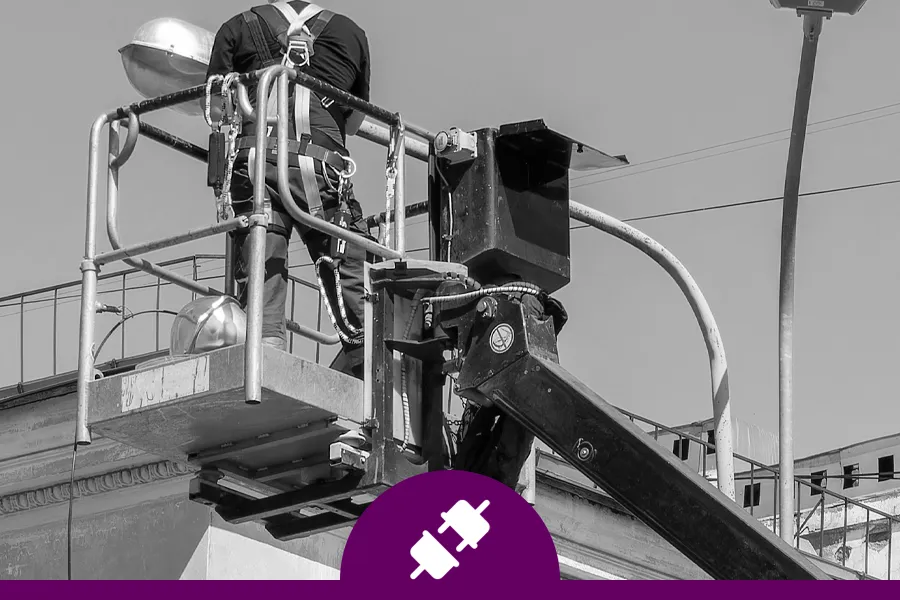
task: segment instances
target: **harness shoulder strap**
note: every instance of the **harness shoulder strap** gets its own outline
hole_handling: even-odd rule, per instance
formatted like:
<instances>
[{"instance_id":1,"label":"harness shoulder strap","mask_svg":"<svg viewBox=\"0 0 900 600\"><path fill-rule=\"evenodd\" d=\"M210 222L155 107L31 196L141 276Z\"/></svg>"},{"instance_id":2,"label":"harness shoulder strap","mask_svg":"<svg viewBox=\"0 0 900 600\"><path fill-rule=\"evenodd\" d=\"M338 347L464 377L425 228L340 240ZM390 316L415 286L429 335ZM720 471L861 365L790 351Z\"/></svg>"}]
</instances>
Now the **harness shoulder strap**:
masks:
<instances>
[{"instance_id":1,"label":"harness shoulder strap","mask_svg":"<svg viewBox=\"0 0 900 600\"><path fill-rule=\"evenodd\" d=\"M319 37L334 15L334 13L328 10L322 10L313 24L309 29L313 42Z\"/></svg>"},{"instance_id":2,"label":"harness shoulder strap","mask_svg":"<svg viewBox=\"0 0 900 600\"><path fill-rule=\"evenodd\" d=\"M256 7L249 12L256 14L265 22L274 38L284 47L286 47L285 40L286 34L290 25L291 21L275 4L269 4Z\"/></svg>"},{"instance_id":3,"label":"harness shoulder strap","mask_svg":"<svg viewBox=\"0 0 900 600\"><path fill-rule=\"evenodd\" d=\"M266 67L276 63L276 61L269 50L260 24L258 15L250 9L242 14L244 20L250 30L253 43L259 56Z\"/></svg>"}]
</instances>

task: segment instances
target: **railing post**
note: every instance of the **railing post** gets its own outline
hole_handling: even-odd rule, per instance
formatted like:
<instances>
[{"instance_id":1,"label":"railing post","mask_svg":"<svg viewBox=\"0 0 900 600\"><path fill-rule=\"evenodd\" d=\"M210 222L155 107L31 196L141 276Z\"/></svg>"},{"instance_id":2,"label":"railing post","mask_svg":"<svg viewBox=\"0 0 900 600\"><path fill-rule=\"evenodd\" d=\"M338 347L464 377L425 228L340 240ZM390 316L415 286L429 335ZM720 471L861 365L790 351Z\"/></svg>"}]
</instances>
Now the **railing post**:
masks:
<instances>
[{"instance_id":1,"label":"railing post","mask_svg":"<svg viewBox=\"0 0 900 600\"><path fill-rule=\"evenodd\" d=\"M156 312L155 317L155 322L156 342L155 347L158 352L160 348L159 340L160 332L160 313ZM157 277L156 294L156 304L155 308L158 312L160 309L161 297L161 278Z\"/></svg>"},{"instance_id":2,"label":"railing post","mask_svg":"<svg viewBox=\"0 0 900 600\"><path fill-rule=\"evenodd\" d=\"M773 472L773 481L774 485L773 496L773 533L777 534L780 532L781 522L780 524L779 504L780 474L778 471Z\"/></svg>"},{"instance_id":3,"label":"railing post","mask_svg":"<svg viewBox=\"0 0 900 600\"><path fill-rule=\"evenodd\" d=\"M823 501L820 513L820 551L819 553L820 557L824 558L824 519L825 505L824 501Z\"/></svg>"},{"instance_id":4,"label":"railing post","mask_svg":"<svg viewBox=\"0 0 900 600\"><path fill-rule=\"evenodd\" d=\"M317 306L317 331L321 331L322 321L322 300L321 295L317 293L317 297L318 301ZM315 355L316 364L319 364L320 360L321 344L322 343L316 342L316 346Z\"/></svg>"},{"instance_id":5,"label":"railing post","mask_svg":"<svg viewBox=\"0 0 900 600\"><path fill-rule=\"evenodd\" d=\"M844 503L844 522L843 533L842 554L841 552L842 560L842 566L846 566L846 552L847 538L848 516L849 505L847 500L845 498Z\"/></svg>"},{"instance_id":6,"label":"railing post","mask_svg":"<svg viewBox=\"0 0 900 600\"><path fill-rule=\"evenodd\" d=\"M234 238L231 232L225 234L226 243L225 241L224 289L224 293L229 296L233 296L235 293L234 268Z\"/></svg>"},{"instance_id":7,"label":"railing post","mask_svg":"<svg viewBox=\"0 0 900 600\"><path fill-rule=\"evenodd\" d=\"M87 423L87 413L89 409L88 385L93 379L94 360L92 351L94 342L94 324L96 301L97 267L94 260L96 249L96 209L99 171L99 140L102 129L108 122L105 114L96 120L92 126L89 145L89 165L87 198L85 247L84 258L81 264L82 277L78 369L76 429L76 445L87 445L91 443L91 438Z\"/></svg>"},{"instance_id":8,"label":"railing post","mask_svg":"<svg viewBox=\"0 0 900 600\"><path fill-rule=\"evenodd\" d=\"M889 580L891 579L891 571L892 551L893 531L892 533L893 525L893 517L888 517L888 541L887 564L887 575L886 579Z\"/></svg>"},{"instance_id":9,"label":"railing post","mask_svg":"<svg viewBox=\"0 0 900 600\"><path fill-rule=\"evenodd\" d=\"M864 574L868 577L868 563L869 541L870 519L871 512L867 507L866 511L867 517L866 521L865 538L865 546L864 569Z\"/></svg>"},{"instance_id":10,"label":"railing post","mask_svg":"<svg viewBox=\"0 0 900 600\"><path fill-rule=\"evenodd\" d=\"M406 136L405 127L402 122L399 125L399 133L397 153L397 170L394 202L395 224L396 235L395 248L401 256L401 260L405 258L406 250L405 219L405 173L406 151Z\"/></svg>"},{"instance_id":11,"label":"railing post","mask_svg":"<svg viewBox=\"0 0 900 600\"><path fill-rule=\"evenodd\" d=\"M800 503L801 495L801 484L799 480L796 483L796 527L796 536L794 536L794 542L799 550L799 531L800 527L801 507Z\"/></svg>"},{"instance_id":12,"label":"railing post","mask_svg":"<svg viewBox=\"0 0 900 600\"><path fill-rule=\"evenodd\" d=\"M267 219L265 211L267 150L267 122L268 99L275 66L266 70L260 78L257 91L257 122L254 173L253 212L250 221L249 244L249 272L246 308L247 314L247 325L245 347L245 401L250 404L257 404L261 402L262 334L263 291L267 229ZM277 125L279 136L286 131L287 116L279 109L277 117Z\"/></svg>"},{"instance_id":13,"label":"railing post","mask_svg":"<svg viewBox=\"0 0 900 600\"><path fill-rule=\"evenodd\" d=\"M19 379L20 383L25 383L24 366L25 355L24 350L24 342L25 338L24 333L24 317L25 297L23 294L20 298L20 353L19 351L20 359L20 377Z\"/></svg>"},{"instance_id":14,"label":"railing post","mask_svg":"<svg viewBox=\"0 0 900 600\"><path fill-rule=\"evenodd\" d=\"M701 454L701 465L702 475L706 480L707 474L706 475L707 468L707 453L708 447L701 445L699 450Z\"/></svg>"},{"instance_id":15,"label":"railing post","mask_svg":"<svg viewBox=\"0 0 900 600\"><path fill-rule=\"evenodd\" d=\"M58 339L58 289L54 289L53 312L53 337L52 341L53 365L53 375L57 375Z\"/></svg>"},{"instance_id":16,"label":"railing post","mask_svg":"<svg viewBox=\"0 0 900 600\"><path fill-rule=\"evenodd\" d=\"M752 517L754 514L754 503L752 500L752 494L754 493L755 485L754 487L755 479L755 475L754 466L752 463L750 466L750 480L751 500L750 513Z\"/></svg>"},{"instance_id":17,"label":"railing post","mask_svg":"<svg viewBox=\"0 0 900 600\"><path fill-rule=\"evenodd\" d=\"M126 359L126 325L125 320L127 284L127 275L123 273L122 280L122 310L121 314L122 318L121 333L121 341L122 359Z\"/></svg>"},{"instance_id":18,"label":"railing post","mask_svg":"<svg viewBox=\"0 0 900 600\"><path fill-rule=\"evenodd\" d=\"M192 280L196 282L198 279L198 269L197 258L195 254L192 258ZM192 301L196 299L196 292L192 292Z\"/></svg>"},{"instance_id":19,"label":"railing post","mask_svg":"<svg viewBox=\"0 0 900 600\"><path fill-rule=\"evenodd\" d=\"M295 319L296 295L296 282L292 280L291 283L291 304L290 317L293 322ZM289 353L293 354L294 340L294 334L290 332L289 343Z\"/></svg>"}]
</instances>

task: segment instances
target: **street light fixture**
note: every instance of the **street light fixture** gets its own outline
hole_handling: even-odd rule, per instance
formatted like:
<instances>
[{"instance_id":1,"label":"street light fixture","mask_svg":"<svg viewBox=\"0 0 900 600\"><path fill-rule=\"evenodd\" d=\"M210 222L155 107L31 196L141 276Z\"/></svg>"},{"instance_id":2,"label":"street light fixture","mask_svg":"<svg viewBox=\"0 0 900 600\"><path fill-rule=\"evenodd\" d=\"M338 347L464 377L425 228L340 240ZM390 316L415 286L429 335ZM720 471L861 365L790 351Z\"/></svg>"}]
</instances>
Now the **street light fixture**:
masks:
<instances>
[{"instance_id":1,"label":"street light fixture","mask_svg":"<svg viewBox=\"0 0 900 600\"><path fill-rule=\"evenodd\" d=\"M794 484L792 379L795 243L801 170L818 41L824 19L830 19L834 13L854 15L861 9L866 0L769 0L774 7L794 10L803 20L803 41L785 179L783 206L779 306L779 487L778 492L781 537L786 543L794 544Z\"/></svg>"},{"instance_id":2,"label":"street light fixture","mask_svg":"<svg viewBox=\"0 0 900 600\"><path fill-rule=\"evenodd\" d=\"M853 15L857 13L865 4L866 0L770 0L771 4L776 8L783 8L795 10L799 12L806 11L822 11L830 14L839 13Z\"/></svg>"}]
</instances>

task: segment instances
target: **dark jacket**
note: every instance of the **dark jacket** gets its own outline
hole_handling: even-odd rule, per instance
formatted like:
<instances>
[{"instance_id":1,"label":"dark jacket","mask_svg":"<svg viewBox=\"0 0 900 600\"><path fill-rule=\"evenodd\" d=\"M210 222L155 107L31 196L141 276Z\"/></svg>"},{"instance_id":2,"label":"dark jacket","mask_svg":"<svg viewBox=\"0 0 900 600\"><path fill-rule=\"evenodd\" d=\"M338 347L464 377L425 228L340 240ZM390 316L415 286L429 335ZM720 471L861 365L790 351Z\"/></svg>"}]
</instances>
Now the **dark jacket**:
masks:
<instances>
[{"instance_id":1,"label":"dark jacket","mask_svg":"<svg viewBox=\"0 0 900 600\"><path fill-rule=\"evenodd\" d=\"M315 42L313 55L309 65L303 71L309 75L337 87L366 101L370 100L370 59L368 41L364 31L347 16L335 14ZM264 66L254 44L250 30L242 15L238 14L223 24L217 32L211 55L207 76L225 75L231 72L244 73L260 69ZM324 133L342 147L346 145L347 121L352 111L334 104L328 109L322 106L321 100L313 93L310 108L310 125L314 133ZM272 56L280 58L282 48L265 23L264 19L260 18L263 34ZM300 1L291 1L290 5L299 13L308 3ZM249 85L252 105L256 104L256 85ZM244 135L252 135L252 129L245 129ZM261 6L249 9L258 13Z\"/></svg>"}]
</instances>

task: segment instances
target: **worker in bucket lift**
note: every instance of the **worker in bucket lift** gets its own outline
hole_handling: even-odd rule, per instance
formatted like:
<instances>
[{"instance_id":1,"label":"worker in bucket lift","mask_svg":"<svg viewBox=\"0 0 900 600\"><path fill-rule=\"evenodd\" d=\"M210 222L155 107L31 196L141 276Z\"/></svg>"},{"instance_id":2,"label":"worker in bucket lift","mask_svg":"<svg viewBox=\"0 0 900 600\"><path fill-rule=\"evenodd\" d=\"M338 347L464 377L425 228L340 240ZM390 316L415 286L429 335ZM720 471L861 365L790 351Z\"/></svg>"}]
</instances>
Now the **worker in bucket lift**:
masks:
<instances>
[{"instance_id":1,"label":"worker in bucket lift","mask_svg":"<svg viewBox=\"0 0 900 600\"><path fill-rule=\"evenodd\" d=\"M301 0L257 5L225 22L216 33L206 78L256 70L283 63L367 101L370 93L370 57L366 33L349 18ZM354 244L337 244L333 237L295 222L279 199L274 132L270 127L265 171L269 222L266 239L262 335L264 344L286 349L285 309L288 284L288 247L292 231L296 227L314 263L332 320L342 341L343 351L341 371L358 378L363 378L363 262L374 258ZM349 177L355 169L346 147L346 136L355 134L364 116L301 87L291 83L290 112L289 186L294 200L301 210L330 222L337 222L370 239L359 202L355 199ZM231 205L235 215L252 214L256 124L246 119L241 125L230 188ZM247 231L234 233L234 273L242 306L246 306L250 244ZM270 116L276 114L274 86L268 110ZM247 85L255 111L256 84Z\"/></svg>"}]
</instances>

